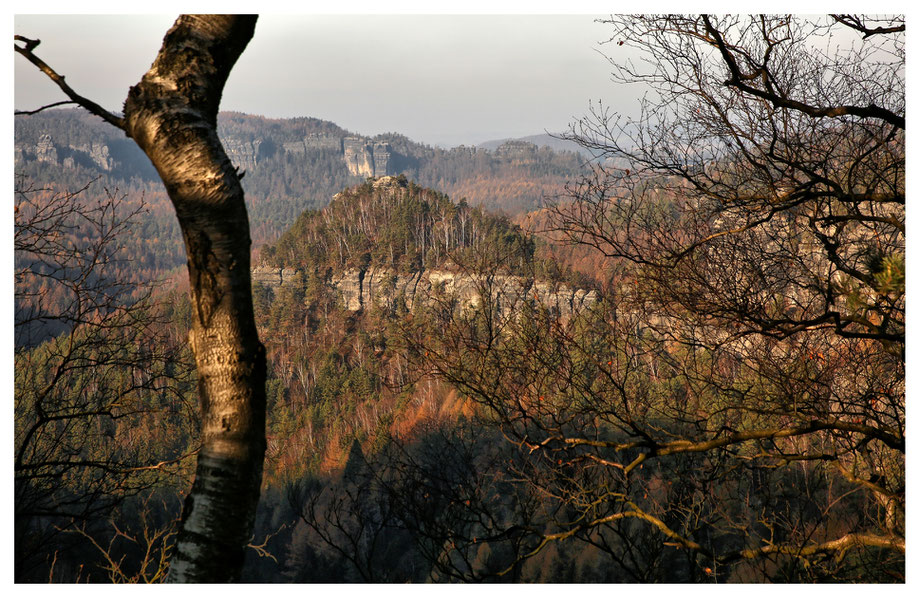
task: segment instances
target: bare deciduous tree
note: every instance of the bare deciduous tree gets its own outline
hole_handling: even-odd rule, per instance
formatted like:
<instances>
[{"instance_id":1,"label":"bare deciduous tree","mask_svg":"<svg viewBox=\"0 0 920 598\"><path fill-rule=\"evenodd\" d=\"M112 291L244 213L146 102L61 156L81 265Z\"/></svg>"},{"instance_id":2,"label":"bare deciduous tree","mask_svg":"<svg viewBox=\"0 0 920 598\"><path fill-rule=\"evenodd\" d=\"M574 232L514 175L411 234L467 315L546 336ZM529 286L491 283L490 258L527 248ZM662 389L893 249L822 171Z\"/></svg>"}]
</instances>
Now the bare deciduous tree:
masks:
<instances>
[{"instance_id":1,"label":"bare deciduous tree","mask_svg":"<svg viewBox=\"0 0 920 598\"><path fill-rule=\"evenodd\" d=\"M15 420L14 455L17 580L27 581L70 524L85 526L123 501L162 480L153 473L174 473L192 434L192 410L182 402L191 383L187 356L169 332L161 309L150 297L151 285L128 279L132 261L118 242L143 206L125 206L124 198L110 192L93 201L85 188L75 192L57 192L31 187L25 179L18 178L15 194ZM158 434L165 424L174 427L169 437Z\"/></svg>"},{"instance_id":2,"label":"bare deciduous tree","mask_svg":"<svg viewBox=\"0 0 920 598\"><path fill-rule=\"evenodd\" d=\"M904 199L904 19L876 23L860 17L805 19L779 16L713 17L705 16L613 16L610 56L616 81L647 86L640 118L622 120L599 105L567 135L600 157L591 175L571 187L571 200L555 206L552 232L609 257L612 285L606 301L573 318L560 318L541 308L498 320L447 317L414 339L419 361L485 407L506 436L528 454L532 467L519 476L560 503L555 519L524 557L534 556L551 543L575 538L594 545L631 567L637 579L679 571L683 580L897 579L904 571ZM642 547L650 533L673 552L666 559ZM621 61L616 51L623 45L643 51L642 62Z\"/></svg>"}]
</instances>

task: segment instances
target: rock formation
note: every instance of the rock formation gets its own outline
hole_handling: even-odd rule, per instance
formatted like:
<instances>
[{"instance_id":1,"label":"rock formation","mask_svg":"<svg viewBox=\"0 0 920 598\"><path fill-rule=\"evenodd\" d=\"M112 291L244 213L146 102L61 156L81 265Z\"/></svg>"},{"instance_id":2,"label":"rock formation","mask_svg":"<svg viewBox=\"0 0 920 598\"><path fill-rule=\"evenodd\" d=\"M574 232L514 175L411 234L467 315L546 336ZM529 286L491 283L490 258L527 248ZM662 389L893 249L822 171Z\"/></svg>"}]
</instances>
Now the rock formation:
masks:
<instances>
[{"instance_id":1,"label":"rock formation","mask_svg":"<svg viewBox=\"0 0 920 598\"><path fill-rule=\"evenodd\" d=\"M304 138L303 143L304 147L308 150L329 150L341 153L343 152L343 139L336 136L324 134L310 134Z\"/></svg>"},{"instance_id":2,"label":"rock formation","mask_svg":"<svg viewBox=\"0 0 920 598\"><path fill-rule=\"evenodd\" d=\"M440 297L451 300L461 309L477 308L485 296L491 296L495 306L504 316L524 302L540 303L564 318L595 303L599 299L596 292L511 276L477 276L440 270L423 271L411 274L398 274L388 269L371 269L365 270L350 269L334 276L330 284L338 294L342 307L349 311L358 311L374 307L391 310L403 301L407 309L412 309L417 301L426 301L433 297ZM303 277L294 270L263 266L253 269L252 280L273 289L304 284Z\"/></svg>"},{"instance_id":3,"label":"rock formation","mask_svg":"<svg viewBox=\"0 0 920 598\"><path fill-rule=\"evenodd\" d=\"M251 273L251 278L253 282L257 282L272 289L284 286L302 285L303 283L301 274L294 269L286 268L282 268L263 267L255 267Z\"/></svg>"},{"instance_id":4,"label":"rock formation","mask_svg":"<svg viewBox=\"0 0 920 598\"><path fill-rule=\"evenodd\" d=\"M316 150L325 150L334 152L339 154L343 154L343 138L332 135L315 133L308 135L301 140L284 142L282 146L285 153L302 154L306 152Z\"/></svg>"},{"instance_id":5,"label":"rock formation","mask_svg":"<svg viewBox=\"0 0 920 598\"><path fill-rule=\"evenodd\" d=\"M72 150L83 152L88 155L97 166L106 171L111 171L115 166L115 161L110 155L109 148L106 144L99 142L91 142L93 143L76 146L71 146Z\"/></svg>"},{"instance_id":6,"label":"rock formation","mask_svg":"<svg viewBox=\"0 0 920 598\"><path fill-rule=\"evenodd\" d=\"M58 153L51 136L48 133L40 135L38 142L34 148L34 151L37 161L42 162L58 163Z\"/></svg>"},{"instance_id":7,"label":"rock formation","mask_svg":"<svg viewBox=\"0 0 920 598\"><path fill-rule=\"evenodd\" d=\"M366 139L358 137L346 137L343 142L344 159L350 173L357 176L370 177L382 177L393 173L390 166L392 149L388 143L371 143Z\"/></svg>"},{"instance_id":8,"label":"rock formation","mask_svg":"<svg viewBox=\"0 0 920 598\"><path fill-rule=\"evenodd\" d=\"M104 171L110 171L115 168L116 162L110 154L109 146L105 143L96 141L75 146L60 146L55 143L50 133L41 133L36 144L18 143L15 148L15 162L20 162L32 159L36 161L62 165L66 168L72 168L81 163L85 165L91 161Z\"/></svg>"},{"instance_id":9,"label":"rock formation","mask_svg":"<svg viewBox=\"0 0 920 598\"><path fill-rule=\"evenodd\" d=\"M525 161L534 159L536 153L538 148L535 144L520 140L510 140L501 144L495 151L496 155L509 159L516 160L523 160Z\"/></svg>"},{"instance_id":10,"label":"rock formation","mask_svg":"<svg viewBox=\"0 0 920 598\"><path fill-rule=\"evenodd\" d=\"M236 168L249 169L253 169L256 165L258 161L259 148L263 141L259 139L251 141L246 141L230 138L222 140L227 154Z\"/></svg>"}]
</instances>

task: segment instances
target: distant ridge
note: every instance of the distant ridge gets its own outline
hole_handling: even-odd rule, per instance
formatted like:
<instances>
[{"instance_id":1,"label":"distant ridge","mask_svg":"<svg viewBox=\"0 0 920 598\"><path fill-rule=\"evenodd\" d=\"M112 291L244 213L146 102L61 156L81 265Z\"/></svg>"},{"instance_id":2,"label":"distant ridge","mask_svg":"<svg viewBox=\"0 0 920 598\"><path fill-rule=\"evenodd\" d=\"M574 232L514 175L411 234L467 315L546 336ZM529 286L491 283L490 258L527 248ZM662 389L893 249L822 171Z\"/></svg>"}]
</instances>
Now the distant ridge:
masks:
<instances>
[{"instance_id":1,"label":"distant ridge","mask_svg":"<svg viewBox=\"0 0 920 598\"><path fill-rule=\"evenodd\" d=\"M277 240L306 208L316 210L327 205L335 193L371 178L402 175L420 185L509 217L543 206L547 198L560 196L568 183L586 172L584 156L522 141L494 151L466 146L447 150L418 143L396 132L367 136L349 131L331 122L309 117L279 119L224 111L218 117L218 131L228 157L245 174L244 185L254 247ZM31 185L75 190L94 180L94 195L113 189L137 202L144 201L149 209L138 222L133 238L150 276L186 266L183 241L164 188L149 161L132 141L84 110L60 109L17 118L14 124L14 171Z\"/></svg>"},{"instance_id":2,"label":"distant ridge","mask_svg":"<svg viewBox=\"0 0 920 598\"><path fill-rule=\"evenodd\" d=\"M487 141L476 145L475 147L488 150L493 151L503 144L509 141L521 141L535 144L539 147L547 146L556 151L568 151L582 154L586 156L591 156L588 151L574 142L560 138L551 134L541 134L515 138L507 138Z\"/></svg>"}]
</instances>

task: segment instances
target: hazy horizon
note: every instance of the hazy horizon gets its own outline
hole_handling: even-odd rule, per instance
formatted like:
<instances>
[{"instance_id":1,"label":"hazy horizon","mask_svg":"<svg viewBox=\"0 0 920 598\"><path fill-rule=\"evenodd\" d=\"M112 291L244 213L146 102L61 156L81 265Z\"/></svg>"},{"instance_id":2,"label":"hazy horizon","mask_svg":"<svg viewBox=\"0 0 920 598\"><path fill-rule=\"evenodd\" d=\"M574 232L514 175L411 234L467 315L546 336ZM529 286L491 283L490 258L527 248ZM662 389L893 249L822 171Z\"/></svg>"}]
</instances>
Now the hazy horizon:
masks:
<instances>
[{"instance_id":1,"label":"hazy horizon","mask_svg":"<svg viewBox=\"0 0 920 598\"><path fill-rule=\"evenodd\" d=\"M597 50L609 31L591 15L268 15L261 17L254 38L232 72L220 109L277 118L316 117L363 135L397 132L419 142L447 147L561 131L587 111L590 101L602 100L625 112L635 100L609 82L609 63ZM43 40L36 53L61 74L76 91L117 112L129 89L148 68L174 15L16 15L14 33ZM63 99L63 94L32 65L18 56L15 62L14 108L31 109Z\"/></svg>"}]
</instances>

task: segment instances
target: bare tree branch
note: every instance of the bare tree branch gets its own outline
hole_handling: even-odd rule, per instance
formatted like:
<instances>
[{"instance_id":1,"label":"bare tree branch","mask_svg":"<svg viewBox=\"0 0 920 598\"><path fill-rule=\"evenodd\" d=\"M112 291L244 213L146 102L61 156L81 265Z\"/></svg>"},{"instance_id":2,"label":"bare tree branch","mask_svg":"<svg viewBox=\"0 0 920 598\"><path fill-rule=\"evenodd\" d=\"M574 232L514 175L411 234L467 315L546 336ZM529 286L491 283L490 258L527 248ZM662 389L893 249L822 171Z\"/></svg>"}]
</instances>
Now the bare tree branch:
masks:
<instances>
[{"instance_id":1,"label":"bare tree branch","mask_svg":"<svg viewBox=\"0 0 920 598\"><path fill-rule=\"evenodd\" d=\"M72 102L77 104L116 127L122 130L126 129L124 119L106 110L94 102L78 94L65 82L65 78L58 73L41 59L33 53L34 48L40 44L40 40L34 40L16 35L15 40L25 43L21 46L14 44L14 50L34 64L40 70L44 73L70 98Z\"/></svg>"},{"instance_id":2,"label":"bare tree branch","mask_svg":"<svg viewBox=\"0 0 920 598\"><path fill-rule=\"evenodd\" d=\"M767 100L775 106L788 108L800 111L812 117L835 117L849 115L865 118L875 118L883 120L902 130L905 128L905 118L886 109L873 104L865 106L846 105L834 106L814 106L784 96L780 94L755 87L745 82L757 78L759 73L744 73L739 66L731 49L725 41L720 31L713 26L708 16L703 15L702 19L706 26L707 32L712 36L713 44L718 48L731 75L724 83L751 95Z\"/></svg>"},{"instance_id":3,"label":"bare tree branch","mask_svg":"<svg viewBox=\"0 0 920 598\"><path fill-rule=\"evenodd\" d=\"M863 34L864 39L868 38L874 35L880 35L895 33L901 33L906 31L905 24L896 25L887 27L880 26L871 28L866 25L861 17L855 15L833 14L831 16L834 20Z\"/></svg>"}]
</instances>

